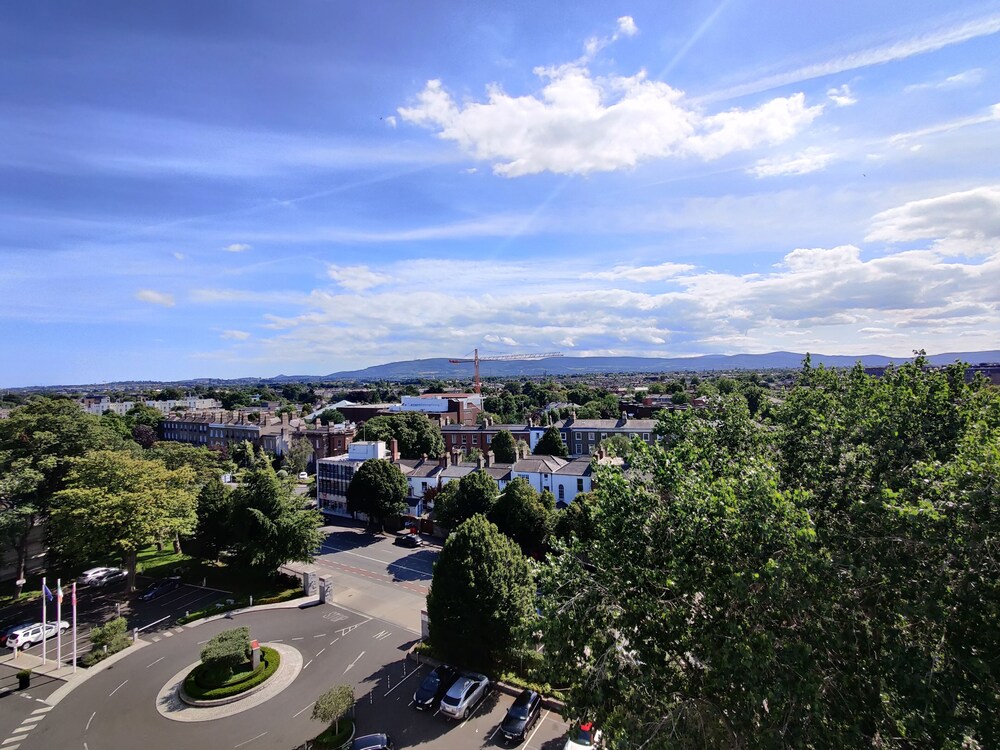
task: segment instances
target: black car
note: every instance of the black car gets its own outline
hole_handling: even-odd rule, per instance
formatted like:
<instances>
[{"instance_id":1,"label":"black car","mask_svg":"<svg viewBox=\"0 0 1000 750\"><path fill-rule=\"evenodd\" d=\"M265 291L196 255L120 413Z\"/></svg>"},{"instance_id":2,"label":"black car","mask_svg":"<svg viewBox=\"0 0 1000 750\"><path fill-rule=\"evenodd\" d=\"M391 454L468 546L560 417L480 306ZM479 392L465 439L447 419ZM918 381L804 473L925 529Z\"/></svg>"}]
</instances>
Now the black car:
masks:
<instances>
[{"instance_id":1,"label":"black car","mask_svg":"<svg viewBox=\"0 0 1000 750\"><path fill-rule=\"evenodd\" d=\"M523 741L527 732L539 718L541 707L541 697L537 692L527 689L522 691L508 710L506 715L501 724L500 730L505 740L518 742Z\"/></svg>"},{"instance_id":2,"label":"black car","mask_svg":"<svg viewBox=\"0 0 1000 750\"><path fill-rule=\"evenodd\" d=\"M350 750L393 750L393 744L391 738L385 733L367 735L355 738L351 744Z\"/></svg>"},{"instance_id":3,"label":"black car","mask_svg":"<svg viewBox=\"0 0 1000 750\"><path fill-rule=\"evenodd\" d=\"M458 677L458 671L453 667L446 665L439 665L432 670L423 681L413 696L414 706L420 710L434 710L438 705L441 699Z\"/></svg>"},{"instance_id":4,"label":"black car","mask_svg":"<svg viewBox=\"0 0 1000 750\"><path fill-rule=\"evenodd\" d=\"M144 601L149 601L178 588L181 584L179 577L174 576L162 579L151 584L138 596L139 600Z\"/></svg>"},{"instance_id":5,"label":"black car","mask_svg":"<svg viewBox=\"0 0 1000 750\"><path fill-rule=\"evenodd\" d=\"M395 545L411 548L417 548L423 546L424 544L423 540L415 534L406 534L397 536L394 541Z\"/></svg>"},{"instance_id":6,"label":"black car","mask_svg":"<svg viewBox=\"0 0 1000 750\"><path fill-rule=\"evenodd\" d=\"M110 568L92 579L92 585L96 587L102 587L123 581L127 579L128 575L127 571L115 568Z\"/></svg>"}]
</instances>

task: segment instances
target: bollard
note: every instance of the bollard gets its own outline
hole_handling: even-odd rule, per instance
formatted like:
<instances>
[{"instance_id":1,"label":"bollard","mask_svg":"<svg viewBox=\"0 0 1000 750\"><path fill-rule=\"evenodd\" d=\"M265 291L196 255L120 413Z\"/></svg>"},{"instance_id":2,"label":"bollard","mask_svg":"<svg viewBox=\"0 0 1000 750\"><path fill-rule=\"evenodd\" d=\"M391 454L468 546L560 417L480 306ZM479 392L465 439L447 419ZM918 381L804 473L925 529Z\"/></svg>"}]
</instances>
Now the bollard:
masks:
<instances>
[{"instance_id":1,"label":"bollard","mask_svg":"<svg viewBox=\"0 0 1000 750\"><path fill-rule=\"evenodd\" d=\"M253 605L253 597L254 596L250 595L249 600L249 606L252 607Z\"/></svg>"},{"instance_id":2,"label":"bollard","mask_svg":"<svg viewBox=\"0 0 1000 750\"><path fill-rule=\"evenodd\" d=\"M189 610L186 610L185 614L185 618L188 618L190 614Z\"/></svg>"},{"instance_id":3,"label":"bollard","mask_svg":"<svg viewBox=\"0 0 1000 750\"><path fill-rule=\"evenodd\" d=\"M133 631L133 643L137 642L138 636L138 628L134 628Z\"/></svg>"}]
</instances>

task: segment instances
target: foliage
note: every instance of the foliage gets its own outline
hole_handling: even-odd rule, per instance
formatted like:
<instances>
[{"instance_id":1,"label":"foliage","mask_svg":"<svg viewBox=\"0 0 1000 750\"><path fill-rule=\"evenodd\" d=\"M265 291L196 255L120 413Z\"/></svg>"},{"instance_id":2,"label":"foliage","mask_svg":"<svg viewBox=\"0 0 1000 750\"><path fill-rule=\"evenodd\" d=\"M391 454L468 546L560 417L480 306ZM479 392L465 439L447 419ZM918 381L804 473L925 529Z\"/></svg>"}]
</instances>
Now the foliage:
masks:
<instances>
[{"instance_id":1,"label":"foliage","mask_svg":"<svg viewBox=\"0 0 1000 750\"><path fill-rule=\"evenodd\" d=\"M131 431L131 438L143 448L147 449L153 446L157 441L157 434L155 429L145 424L136 424Z\"/></svg>"},{"instance_id":2,"label":"foliage","mask_svg":"<svg viewBox=\"0 0 1000 750\"><path fill-rule=\"evenodd\" d=\"M248 440L233 443L230 447L230 457L237 467L246 469L254 467L257 463L257 456L253 444Z\"/></svg>"},{"instance_id":3,"label":"foliage","mask_svg":"<svg viewBox=\"0 0 1000 750\"><path fill-rule=\"evenodd\" d=\"M529 564L516 545L481 515L476 515L459 526L446 542L437 561L427 601L431 642L436 650L448 659L473 668L488 668L502 661L504 655L525 644L528 624L534 616L535 589Z\"/></svg>"},{"instance_id":4,"label":"foliage","mask_svg":"<svg viewBox=\"0 0 1000 750\"><path fill-rule=\"evenodd\" d=\"M586 492L577 494L571 503L564 509L556 512L551 535L568 543L572 535L582 541L587 541L591 535L594 522L593 515L593 508L595 501L595 496L593 492Z\"/></svg>"},{"instance_id":5,"label":"foliage","mask_svg":"<svg viewBox=\"0 0 1000 750\"><path fill-rule=\"evenodd\" d=\"M587 523L565 525L591 531L583 540L557 523L557 551L540 571L543 639L551 676L569 685L569 713L594 718L611 748L769 748L808 747L949 748L998 746L1000 730L1000 564L990 552L1000 541L1000 517L996 502L1000 476L1000 393L966 381L962 366L931 370L921 358L873 379L859 368L839 372L804 364L798 384L771 414L772 424L755 423L741 385L706 409L662 414L657 448L634 444L626 468L598 467L593 500L580 506Z\"/></svg>"},{"instance_id":6,"label":"foliage","mask_svg":"<svg viewBox=\"0 0 1000 750\"><path fill-rule=\"evenodd\" d=\"M135 404L125 415L129 427L132 428L141 425L151 428L156 433L159 429L160 425L164 418L162 413L157 409L141 404Z\"/></svg>"},{"instance_id":7,"label":"foliage","mask_svg":"<svg viewBox=\"0 0 1000 750\"><path fill-rule=\"evenodd\" d=\"M489 512L488 519L496 524L500 531L515 541L525 554L542 552L547 539L551 520L549 512L542 503L539 494L527 480L519 477L510 482L505 488Z\"/></svg>"},{"instance_id":8,"label":"foliage","mask_svg":"<svg viewBox=\"0 0 1000 750\"><path fill-rule=\"evenodd\" d=\"M214 559L219 559L220 553L228 544L230 539L230 525L232 520L233 506L232 491L224 485L218 477L213 477L202 486L197 499L197 524L195 532L195 540L202 555Z\"/></svg>"},{"instance_id":9,"label":"foliage","mask_svg":"<svg viewBox=\"0 0 1000 750\"><path fill-rule=\"evenodd\" d=\"M625 456L628 452L631 446L631 440L627 435L621 434L614 434L606 438L601 440L598 447L607 451L608 455L617 456Z\"/></svg>"},{"instance_id":10,"label":"foliage","mask_svg":"<svg viewBox=\"0 0 1000 750\"><path fill-rule=\"evenodd\" d=\"M391 461L380 459L371 459L363 462L352 478L346 493L347 508L351 513L362 512L368 515L370 526L382 531L387 519L405 512L407 507L408 484L404 475Z\"/></svg>"},{"instance_id":11,"label":"foliage","mask_svg":"<svg viewBox=\"0 0 1000 750\"><path fill-rule=\"evenodd\" d=\"M132 641L128 634L126 618L119 617L109 621L103 625L94 627L90 633L92 648L90 652L79 658L82 666L89 667L110 656L130 646Z\"/></svg>"},{"instance_id":12,"label":"foliage","mask_svg":"<svg viewBox=\"0 0 1000 750\"><path fill-rule=\"evenodd\" d=\"M83 561L114 555L125 559L129 574L129 589L134 588L137 551L151 543L191 533L196 525L195 494L192 488L195 474L187 467L169 471L161 462L138 458L124 452L96 451L71 461L65 488L54 495L50 527L52 543L65 559Z\"/></svg>"},{"instance_id":13,"label":"foliage","mask_svg":"<svg viewBox=\"0 0 1000 750\"><path fill-rule=\"evenodd\" d=\"M322 539L320 529L322 521L319 511L312 509L303 509L299 500L293 496L289 487L278 479L270 465L263 465L248 471L241 486L233 491L232 536L231 549L235 563L266 573L276 571L280 566L292 561L310 562Z\"/></svg>"},{"instance_id":14,"label":"foliage","mask_svg":"<svg viewBox=\"0 0 1000 750\"><path fill-rule=\"evenodd\" d=\"M503 429L498 431L491 441L490 447L495 456L496 462L511 464L516 461L516 450L515 441L511 432L507 430Z\"/></svg>"},{"instance_id":15,"label":"foliage","mask_svg":"<svg viewBox=\"0 0 1000 750\"><path fill-rule=\"evenodd\" d=\"M424 414L416 412L404 412L396 414L375 416L364 423L364 435L367 440L381 440L388 444L391 439L396 438L401 458L418 460L423 455L434 458L444 454L444 441L438 424L428 419Z\"/></svg>"},{"instance_id":16,"label":"foliage","mask_svg":"<svg viewBox=\"0 0 1000 750\"><path fill-rule=\"evenodd\" d=\"M200 682L203 686L212 687L219 686L233 674L234 669L247 661L251 658L250 632L248 627L244 626L224 631L211 638L201 651L200 656L204 668L202 672L204 678Z\"/></svg>"},{"instance_id":17,"label":"foliage","mask_svg":"<svg viewBox=\"0 0 1000 750\"><path fill-rule=\"evenodd\" d=\"M322 694L314 703L311 718L326 723L335 723L335 733L339 733L339 722L353 709L355 701L354 688L350 685L339 685Z\"/></svg>"},{"instance_id":18,"label":"foliage","mask_svg":"<svg viewBox=\"0 0 1000 750\"><path fill-rule=\"evenodd\" d=\"M212 688L204 688L197 682L204 665L199 665L184 679L184 692L191 698L198 700L216 700L243 693L261 684L275 673L280 665L280 654L275 649L265 646L261 646L261 660L263 666L254 672L249 672L246 679L220 687Z\"/></svg>"},{"instance_id":19,"label":"foliage","mask_svg":"<svg viewBox=\"0 0 1000 750\"><path fill-rule=\"evenodd\" d=\"M498 496L497 482L486 471L475 471L464 476L459 480L449 482L435 498L435 518L440 525L449 529L455 529L466 520L477 514L488 515L491 511Z\"/></svg>"},{"instance_id":20,"label":"foliage","mask_svg":"<svg viewBox=\"0 0 1000 750\"><path fill-rule=\"evenodd\" d=\"M317 417L317 421L324 425L337 424L341 424L347 421L346 417L338 410L334 408L328 408L321 412Z\"/></svg>"},{"instance_id":21,"label":"foliage","mask_svg":"<svg viewBox=\"0 0 1000 750\"><path fill-rule=\"evenodd\" d=\"M289 450L283 457L283 466L296 475L301 472L305 472L314 453L312 444L306 437L296 437L292 439Z\"/></svg>"},{"instance_id":22,"label":"foliage","mask_svg":"<svg viewBox=\"0 0 1000 750\"><path fill-rule=\"evenodd\" d=\"M534 455L550 455L564 458L568 456L568 450L558 429L554 426L549 426L536 445L534 451Z\"/></svg>"},{"instance_id":23,"label":"foliage","mask_svg":"<svg viewBox=\"0 0 1000 750\"><path fill-rule=\"evenodd\" d=\"M203 485L213 479L217 479L223 472L226 466L217 453L205 447L170 441L159 441L148 450L148 457L154 459L162 461L169 469L177 469L186 466L194 472L197 485Z\"/></svg>"}]
</instances>

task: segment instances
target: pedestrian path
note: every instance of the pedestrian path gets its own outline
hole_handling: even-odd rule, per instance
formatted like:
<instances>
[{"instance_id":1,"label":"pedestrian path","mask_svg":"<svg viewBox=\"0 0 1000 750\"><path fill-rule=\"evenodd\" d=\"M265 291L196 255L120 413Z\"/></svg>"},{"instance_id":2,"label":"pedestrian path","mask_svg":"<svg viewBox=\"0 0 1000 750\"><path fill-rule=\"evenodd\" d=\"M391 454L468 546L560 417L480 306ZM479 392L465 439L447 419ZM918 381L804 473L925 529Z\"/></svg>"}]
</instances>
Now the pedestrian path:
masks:
<instances>
[{"instance_id":1,"label":"pedestrian path","mask_svg":"<svg viewBox=\"0 0 1000 750\"><path fill-rule=\"evenodd\" d=\"M17 750L23 742L45 717L48 712L52 710L52 706L42 706L32 711L30 715L21 722L20 726L16 728L10 736L0 742L0 750Z\"/></svg>"}]
</instances>

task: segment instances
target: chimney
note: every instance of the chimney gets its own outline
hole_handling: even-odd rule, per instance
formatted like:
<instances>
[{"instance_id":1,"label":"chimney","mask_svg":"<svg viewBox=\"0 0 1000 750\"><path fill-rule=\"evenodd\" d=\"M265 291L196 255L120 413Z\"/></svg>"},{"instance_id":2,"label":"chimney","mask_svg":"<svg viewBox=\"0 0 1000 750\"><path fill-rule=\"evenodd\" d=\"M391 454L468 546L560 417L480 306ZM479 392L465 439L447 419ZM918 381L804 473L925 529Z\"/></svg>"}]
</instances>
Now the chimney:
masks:
<instances>
[{"instance_id":1,"label":"chimney","mask_svg":"<svg viewBox=\"0 0 1000 750\"><path fill-rule=\"evenodd\" d=\"M485 461L484 457L481 452L477 457L476 464L478 469L476 470L483 469L485 465Z\"/></svg>"},{"instance_id":2,"label":"chimney","mask_svg":"<svg viewBox=\"0 0 1000 750\"><path fill-rule=\"evenodd\" d=\"M487 468L492 466L495 459L495 455L493 451L488 451L484 454L485 458L485 465Z\"/></svg>"},{"instance_id":3,"label":"chimney","mask_svg":"<svg viewBox=\"0 0 1000 750\"><path fill-rule=\"evenodd\" d=\"M441 468L447 468L449 464L449 458L447 452L438 458L438 463Z\"/></svg>"},{"instance_id":4,"label":"chimney","mask_svg":"<svg viewBox=\"0 0 1000 750\"><path fill-rule=\"evenodd\" d=\"M460 448L453 448L452 452L452 456L451 465L457 465L461 462L461 458L463 454Z\"/></svg>"},{"instance_id":5,"label":"chimney","mask_svg":"<svg viewBox=\"0 0 1000 750\"><path fill-rule=\"evenodd\" d=\"M395 438L391 438L389 442L390 457L393 462L399 462L399 455L398 442Z\"/></svg>"},{"instance_id":6,"label":"chimney","mask_svg":"<svg viewBox=\"0 0 1000 750\"><path fill-rule=\"evenodd\" d=\"M287 412L283 412L281 416L281 424L284 425L288 425L289 423L289 415Z\"/></svg>"},{"instance_id":7,"label":"chimney","mask_svg":"<svg viewBox=\"0 0 1000 750\"><path fill-rule=\"evenodd\" d=\"M627 413L622 410L617 426L621 427L625 425L627 421Z\"/></svg>"}]
</instances>

